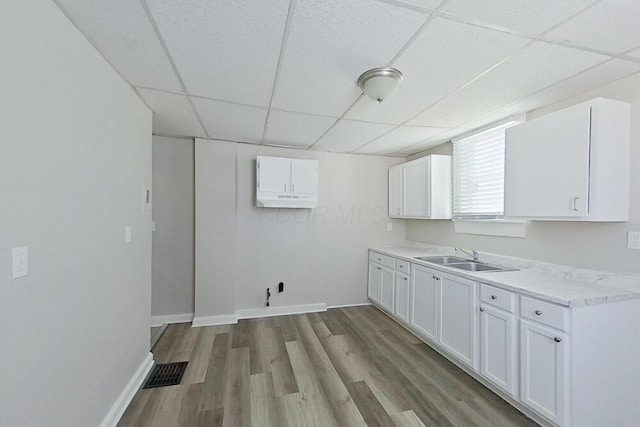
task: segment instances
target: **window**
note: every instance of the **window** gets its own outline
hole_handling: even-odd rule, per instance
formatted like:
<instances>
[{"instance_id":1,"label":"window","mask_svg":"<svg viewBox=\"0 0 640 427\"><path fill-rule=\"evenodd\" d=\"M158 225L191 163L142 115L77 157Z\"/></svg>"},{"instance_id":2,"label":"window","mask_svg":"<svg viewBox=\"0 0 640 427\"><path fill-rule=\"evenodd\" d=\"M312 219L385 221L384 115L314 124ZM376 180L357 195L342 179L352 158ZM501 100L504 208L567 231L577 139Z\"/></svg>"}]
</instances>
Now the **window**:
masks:
<instances>
[{"instance_id":1,"label":"window","mask_svg":"<svg viewBox=\"0 0 640 427\"><path fill-rule=\"evenodd\" d=\"M473 220L484 219L502 219L504 215L504 176L505 146L505 130L510 127L516 125L518 121L513 120L506 123L486 129L468 136L453 140L453 218Z\"/></svg>"}]
</instances>

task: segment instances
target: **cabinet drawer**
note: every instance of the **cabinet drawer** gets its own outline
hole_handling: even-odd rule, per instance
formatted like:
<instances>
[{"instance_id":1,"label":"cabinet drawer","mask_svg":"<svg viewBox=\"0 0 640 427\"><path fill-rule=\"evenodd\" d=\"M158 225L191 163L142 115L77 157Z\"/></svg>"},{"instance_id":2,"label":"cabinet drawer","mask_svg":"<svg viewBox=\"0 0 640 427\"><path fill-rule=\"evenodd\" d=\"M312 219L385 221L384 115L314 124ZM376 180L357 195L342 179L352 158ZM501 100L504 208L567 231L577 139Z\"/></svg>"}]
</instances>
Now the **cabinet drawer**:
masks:
<instances>
[{"instance_id":1,"label":"cabinet drawer","mask_svg":"<svg viewBox=\"0 0 640 427\"><path fill-rule=\"evenodd\" d=\"M410 270L410 263L406 261L397 259L399 260L396 260L396 269L398 272L402 272L404 274L409 274Z\"/></svg>"},{"instance_id":2,"label":"cabinet drawer","mask_svg":"<svg viewBox=\"0 0 640 427\"><path fill-rule=\"evenodd\" d=\"M554 328L567 331L568 322L567 320L568 314L568 310L564 307L532 298L521 296L521 316Z\"/></svg>"},{"instance_id":3,"label":"cabinet drawer","mask_svg":"<svg viewBox=\"0 0 640 427\"><path fill-rule=\"evenodd\" d=\"M480 298L482 302L495 306L509 312L514 313L515 309L515 301L516 295L512 292L506 290L482 283L480 284Z\"/></svg>"},{"instance_id":4,"label":"cabinet drawer","mask_svg":"<svg viewBox=\"0 0 640 427\"><path fill-rule=\"evenodd\" d=\"M369 259L374 262L393 269L395 268L395 258L375 252L371 251L369 253Z\"/></svg>"}]
</instances>

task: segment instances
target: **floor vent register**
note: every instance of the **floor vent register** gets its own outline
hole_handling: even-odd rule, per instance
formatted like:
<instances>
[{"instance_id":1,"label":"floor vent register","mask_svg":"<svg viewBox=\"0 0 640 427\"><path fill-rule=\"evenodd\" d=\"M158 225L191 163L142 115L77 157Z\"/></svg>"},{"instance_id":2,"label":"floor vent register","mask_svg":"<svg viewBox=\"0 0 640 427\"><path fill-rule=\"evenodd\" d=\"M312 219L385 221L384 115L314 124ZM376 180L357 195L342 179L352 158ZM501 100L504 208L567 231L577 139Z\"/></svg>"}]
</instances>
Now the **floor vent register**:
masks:
<instances>
[{"instance_id":1,"label":"floor vent register","mask_svg":"<svg viewBox=\"0 0 640 427\"><path fill-rule=\"evenodd\" d=\"M162 364L157 364L154 368L143 388L145 389L152 388L176 385L179 385L187 366L188 362L181 362Z\"/></svg>"}]
</instances>

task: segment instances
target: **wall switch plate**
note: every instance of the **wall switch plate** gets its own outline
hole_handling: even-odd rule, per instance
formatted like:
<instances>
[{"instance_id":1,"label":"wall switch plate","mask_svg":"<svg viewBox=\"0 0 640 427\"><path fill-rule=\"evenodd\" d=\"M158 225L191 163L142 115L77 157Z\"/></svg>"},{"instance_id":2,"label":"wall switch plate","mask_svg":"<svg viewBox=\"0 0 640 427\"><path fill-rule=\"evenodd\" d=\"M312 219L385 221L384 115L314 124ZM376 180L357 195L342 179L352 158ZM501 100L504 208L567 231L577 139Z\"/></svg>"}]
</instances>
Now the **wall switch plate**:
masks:
<instances>
[{"instance_id":1,"label":"wall switch plate","mask_svg":"<svg viewBox=\"0 0 640 427\"><path fill-rule=\"evenodd\" d=\"M17 247L12 249L12 278L14 279L28 275L28 247Z\"/></svg>"},{"instance_id":2,"label":"wall switch plate","mask_svg":"<svg viewBox=\"0 0 640 427\"><path fill-rule=\"evenodd\" d=\"M393 230L393 223L389 222L387 224L387 231L389 231L389 232Z\"/></svg>"},{"instance_id":3,"label":"wall switch plate","mask_svg":"<svg viewBox=\"0 0 640 427\"><path fill-rule=\"evenodd\" d=\"M630 231L628 232L627 241L627 248L629 249L633 249L640 250L640 232L638 231Z\"/></svg>"},{"instance_id":4,"label":"wall switch plate","mask_svg":"<svg viewBox=\"0 0 640 427\"><path fill-rule=\"evenodd\" d=\"M132 239L132 231L131 226L126 226L125 229L125 243L130 243Z\"/></svg>"}]
</instances>

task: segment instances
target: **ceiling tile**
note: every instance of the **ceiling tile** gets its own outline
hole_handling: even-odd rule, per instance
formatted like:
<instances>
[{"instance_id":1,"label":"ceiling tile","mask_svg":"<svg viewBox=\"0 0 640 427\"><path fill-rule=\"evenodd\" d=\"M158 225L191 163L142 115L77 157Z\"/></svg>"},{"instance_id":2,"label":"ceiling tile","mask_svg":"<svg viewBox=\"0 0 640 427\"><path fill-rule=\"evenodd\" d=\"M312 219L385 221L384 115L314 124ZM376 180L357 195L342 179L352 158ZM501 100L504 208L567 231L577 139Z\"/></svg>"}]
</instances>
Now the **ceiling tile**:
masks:
<instances>
[{"instance_id":1,"label":"ceiling tile","mask_svg":"<svg viewBox=\"0 0 640 427\"><path fill-rule=\"evenodd\" d=\"M370 141L393 129L395 125L363 122L347 120L341 120L332 128L314 145L310 148L316 150L346 153L358 149Z\"/></svg>"},{"instance_id":2,"label":"ceiling tile","mask_svg":"<svg viewBox=\"0 0 640 427\"><path fill-rule=\"evenodd\" d=\"M168 93L145 89L136 88L154 112L153 119L153 132L157 134L194 137L204 137L206 136L193 109L189 103L186 96L178 94Z\"/></svg>"},{"instance_id":3,"label":"ceiling tile","mask_svg":"<svg viewBox=\"0 0 640 427\"><path fill-rule=\"evenodd\" d=\"M395 0L395 3L400 3L415 6L417 6L421 8L434 10L443 0ZM384 1L386 0L381 0Z\"/></svg>"},{"instance_id":4,"label":"ceiling tile","mask_svg":"<svg viewBox=\"0 0 640 427\"><path fill-rule=\"evenodd\" d=\"M131 85L150 87L170 91L182 91L182 88L164 51L139 1L106 0L96 1L57 0L56 2L68 13L72 20L87 37L92 40L101 52Z\"/></svg>"},{"instance_id":5,"label":"ceiling tile","mask_svg":"<svg viewBox=\"0 0 640 427\"><path fill-rule=\"evenodd\" d=\"M297 113L286 112L275 110L271 110L269 114L267 129L264 140L264 144L279 145L307 148L317 140L326 131L336 122L337 118L333 118L324 116L316 116Z\"/></svg>"},{"instance_id":6,"label":"ceiling tile","mask_svg":"<svg viewBox=\"0 0 640 427\"><path fill-rule=\"evenodd\" d=\"M506 104L510 103L547 87L606 60L609 57L546 43L538 42L517 53L488 73L474 81L464 88L448 97L409 122L412 125L444 127L456 127Z\"/></svg>"},{"instance_id":7,"label":"ceiling tile","mask_svg":"<svg viewBox=\"0 0 640 427\"><path fill-rule=\"evenodd\" d=\"M192 97L192 100L211 138L240 142L257 143L261 142L267 115L267 110L260 108L241 105L225 102Z\"/></svg>"},{"instance_id":8,"label":"ceiling tile","mask_svg":"<svg viewBox=\"0 0 640 427\"><path fill-rule=\"evenodd\" d=\"M279 77L276 93L272 106L279 109L329 116L341 116L361 93L356 82L359 75L370 68L385 66L409 40L427 18L426 14L380 2L364 0L338 1L334 0L300 0L295 3L292 22Z\"/></svg>"},{"instance_id":9,"label":"ceiling tile","mask_svg":"<svg viewBox=\"0 0 640 427\"><path fill-rule=\"evenodd\" d=\"M587 10L573 19L546 34L550 38L569 41L581 45L615 54L621 53L640 45L640 33L639 29L640 17L640 3L636 0L608 0L601 2Z\"/></svg>"},{"instance_id":10,"label":"ceiling tile","mask_svg":"<svg viewBox=\"0 0 640 427\"><path fill-rule=\"evenodd\" d=\"M444 128L421 127L415 126L402 126L370 142L354 152L364 154L388 154L413 145L448 131L450 129Z\"/></svg>"},{"instance_id":11,"label":"ceiling tile","mask_svg":"<svg viewBox=\"0 0 640 427\"><path fill-rule=\"evenodd\" d=\"M640 58L640 48L633 50L627 54L630 56L636 58Z\"/></svg>"},{"instance_id":12,"label":"ceiling tile","mask_svg":"<svg viewBox=\"0 0 640 427\"><path fill-rule=\"evenodd\" d=\"M441 9L464 18L469 18L504 27L508 27L527 34L538 34L542 33L578 12L594 2L594 0L538 0L534 1L528 0L495 0L489 1L467 0L452 0Z\"/></svg>"},{"instance_id":13,"label":"ceiling tile","mask_svg":"<svg viewBox=\"0 0 640 427\"><path fill-rule=\"evenodd\" d=\"M640 64L634 62L615 59L593 68L536 93L519 100L505 107L494 111L485 116L464 124L467 128L477 128L515 114L526 112L570 98L593 89L618 80L640 71Z\"/></svg>"},{"instance_id":14,"label":"ceiling tile","mask_svg":"<svg viewBox=\"0 0 640 427\"><path fill-rule=\"evenodd\" d=\"M435 18L398 59L394 66L403 72L404 78L395 94L380 104L364 96L347 114L347 118L379 122L400 124L408 120L481 73L509 54L526 45L528 39L452 21Z\"/></svg>"},{"instance_id":15,"label":"ceiling tile","mask_svg":"<svg viewBox=\"0 0 640 427\"><path fill-rule=\"evenodd\" d=\"M269 106L289 5L289 0L234 1L218 0L194 0L189 2L168 0L147 0L149 6L172 56L190 94L260 106Z\"/></svg>"}]
</instances>

